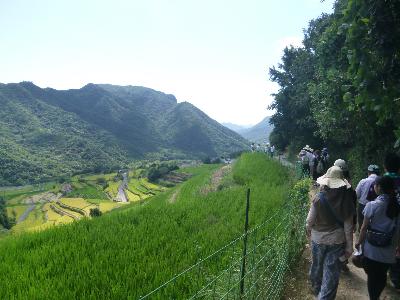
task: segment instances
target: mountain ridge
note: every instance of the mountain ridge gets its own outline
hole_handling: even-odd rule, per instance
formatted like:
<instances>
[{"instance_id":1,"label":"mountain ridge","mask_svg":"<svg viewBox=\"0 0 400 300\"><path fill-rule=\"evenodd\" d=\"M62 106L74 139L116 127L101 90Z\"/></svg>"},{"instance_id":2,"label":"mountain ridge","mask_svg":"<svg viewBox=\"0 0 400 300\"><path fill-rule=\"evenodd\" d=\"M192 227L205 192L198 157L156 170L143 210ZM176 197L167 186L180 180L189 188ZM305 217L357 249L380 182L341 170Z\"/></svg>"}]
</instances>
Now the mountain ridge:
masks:
<instances>
[{"instance_id":1,"label":"mountain ridge","mask_svg":"<svg viewBox=\"0 0 400 300\"><path fill-rule=\"evenodd\" d=\"M269 136L273 129L273 125L269 124L270 116L267 116L261 121L255 125L250 127L238 125L230 123L222 123L225 127L229 128L234 131L241 135L243 137L252 142L260 143L269 142Z\"/></svg>"},{"instance_id":2,"label":"mountain ridge","mask_svg":"<svg viewBox=\"0 0 400 300\"><path fill-rule=\"evenodd\" d=\"M0 162L7 167L0 169L0 185L19 184L44 181L56 177L67 176L82 172L111 170L127 164L131 160L153 157L165 159L182 158L191 158L198 159L207 156L225 155L246 148L246 141L236 133L222 126L189 102L177 102L175 96L144 87L88 84L79 89L59 90L48 88L43 89L29 82L0 84L0 104L3 109L0 113Z\"/></svg>"}]
</instances>

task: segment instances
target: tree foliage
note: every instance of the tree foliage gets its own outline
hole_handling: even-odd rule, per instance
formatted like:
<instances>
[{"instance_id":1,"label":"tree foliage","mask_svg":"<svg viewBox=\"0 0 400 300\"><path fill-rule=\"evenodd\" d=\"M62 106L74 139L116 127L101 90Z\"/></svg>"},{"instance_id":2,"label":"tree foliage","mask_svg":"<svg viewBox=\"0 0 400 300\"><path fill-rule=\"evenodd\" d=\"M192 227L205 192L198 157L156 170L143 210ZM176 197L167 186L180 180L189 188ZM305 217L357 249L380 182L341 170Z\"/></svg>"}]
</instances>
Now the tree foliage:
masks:
<instances>
[{"instance_id":1,"label":"tree foliage","mask_svg":"<svg viewBox=\"0 0 400 300\"><path fill-rule=\"evenodd\" d=\"M15 217L9 217L7 213L6 204L6 202L4 198L0 196L0 225L5 228L8 229L9 229L16 224L16 222Z\"/></svg>"},{"instance_id":2,"label":"tree foliage","mask_svg":"<svg viewBox=\"0 0 400 300\"><path fill-rule=\"evenodd\" d=\"M298 48L285 48L280 66L270 69L270 78L279 84L280 88L271 107L277 111L270 121L276 126L270 138L272 142L282 149L289 146L293 149L309 144L317 148L327 145L336 155L346 156L359 174L371 160L379 163L385 152L399 145L400 134L400 1L396 0L379 1L367 0L337 0L334 5L334 12L329 15L325 14L310 22L308 27L304 32L303 46Z\"/></svg>"}]
</instances>

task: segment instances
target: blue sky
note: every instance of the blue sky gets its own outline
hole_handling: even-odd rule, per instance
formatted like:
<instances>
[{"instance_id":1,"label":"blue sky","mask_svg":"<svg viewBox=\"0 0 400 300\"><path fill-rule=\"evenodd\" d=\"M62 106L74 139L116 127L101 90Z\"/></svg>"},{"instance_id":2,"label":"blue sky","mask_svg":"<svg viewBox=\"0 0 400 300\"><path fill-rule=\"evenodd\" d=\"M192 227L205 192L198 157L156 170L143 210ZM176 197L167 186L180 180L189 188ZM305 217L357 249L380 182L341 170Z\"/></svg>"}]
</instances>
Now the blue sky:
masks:
<instances>
[{"instance_id":1,"label":"blue sky","mask_svg":"<svg viewBox=\"0 0 400 300\"><path fill-rule=\"evenodd\" d=\"M300 45L304 29L310 20L325 12L331 12L333 0L327 0L322 3L318 0L226 0L142 0L67 0L0 0L0 83L31 81L41 87L52 87L58 89L79 88L90 82L145 86L176 95L179 101L189 101L218 121L240 124L255 124L268 114L267 107L272 100L270 94L277 90L276 84L269 82L268 69L279 62L284 47L290 44Z\"/></svg>"}]
</instances>

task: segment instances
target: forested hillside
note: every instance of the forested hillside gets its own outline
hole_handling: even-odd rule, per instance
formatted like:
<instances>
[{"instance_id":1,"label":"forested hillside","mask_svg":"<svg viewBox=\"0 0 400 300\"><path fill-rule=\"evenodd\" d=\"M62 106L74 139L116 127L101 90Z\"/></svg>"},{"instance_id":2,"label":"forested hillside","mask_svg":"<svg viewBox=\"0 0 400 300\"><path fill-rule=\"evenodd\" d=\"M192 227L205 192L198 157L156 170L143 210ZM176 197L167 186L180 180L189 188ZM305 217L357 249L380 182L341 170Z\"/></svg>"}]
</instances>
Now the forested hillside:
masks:
<instances>
[{"instance_id":1,"label":"forested hillside","mask_svg":"<svg viewBox=\"0 0 400 300\"><path fill-rule=\"evenodd\" d=\"M23 82L18 84L0 84L0 165L0 185L21 184L32 182L38 182L79 173L93 171L97 172L115 170L133 159L149 157L168 158L199 158L230 153L246 148L246 141L237 134L220 125L189 103L177 103L176 97L144 87L101 85L89 84L80 89L60 91L48 88L42 89L29 82Z\"/></svg>"},{"instance_id":2,"label":"forested hillside","mask_svg":"<svg viewBox=\"0 0 400 300\"><path fill-rule=\"evenodd\" d=\"M399 146L400 132L400 2L396 0L381 1L363 0L339 0L335 2L334 14L324 15L310 22L305 34L302 47L285 49L281 64L277 67L270 69L270 78L279 84L280 88L270 109L276 109L276 114L271 118L275 128L271 135L271 141L282 149L289 147L292 153L298 152L301 147L308 144L316 148L327 146L334 155L348 159L356 176L361 176L368 164L372 162L380 163L385 153Z\"/></svg>"}]
</instances>

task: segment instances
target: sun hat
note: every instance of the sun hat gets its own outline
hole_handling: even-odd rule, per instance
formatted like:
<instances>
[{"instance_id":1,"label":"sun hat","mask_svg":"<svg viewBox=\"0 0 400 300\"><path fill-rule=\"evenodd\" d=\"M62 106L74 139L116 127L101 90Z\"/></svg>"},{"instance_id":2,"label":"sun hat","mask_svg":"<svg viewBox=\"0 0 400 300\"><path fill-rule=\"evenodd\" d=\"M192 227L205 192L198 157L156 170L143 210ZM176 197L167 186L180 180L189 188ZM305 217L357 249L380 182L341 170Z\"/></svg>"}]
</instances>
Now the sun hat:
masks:
<instances>
[{"instance_id":1,"label":"sun hat","mask_svg":"<svg viewBox=\"0 0 400 300\"><path fill-rule=\"evenodd\" d=\"M343 178L343 171L340 167L336 166L331 166L324 175L320 177L316 180L318 184L322 185L327 186L330 188L337 188L344 187L342 186L350 187L349 183Z\"/></svg>"},{"instance_id":2,"label":"sun hat","mask_svg":"<svg viewBox=\"0 0 400 300\"><path fill-rule=\"evenodd\" d=\"M308 151L309 152L313 152L313 149L308 145L306 145L302 150Z\"/></svg>"},{"instance_id":3,"label":"sun hat","mask_svg":"<svg viewBox=\"0 0 400 300\"><path fill-rule=\"evenodd\" d=\"M378 166L374 164L370 165L369 165L367 169L369 172L373 172L375 173L379 172L379 166Z\"/></svg>"},{"instance_id":4,"label":"sun hat","mask_svg":"<svg viewBox=\"0 0 400 300\"><path fill-rule=\"evenodd\" d=\"M347 171L348 169L348 167L346 161L342 159L338 159L334 162L334 166L340 167L343 171Z\"/></svg>"}]
</instances>

